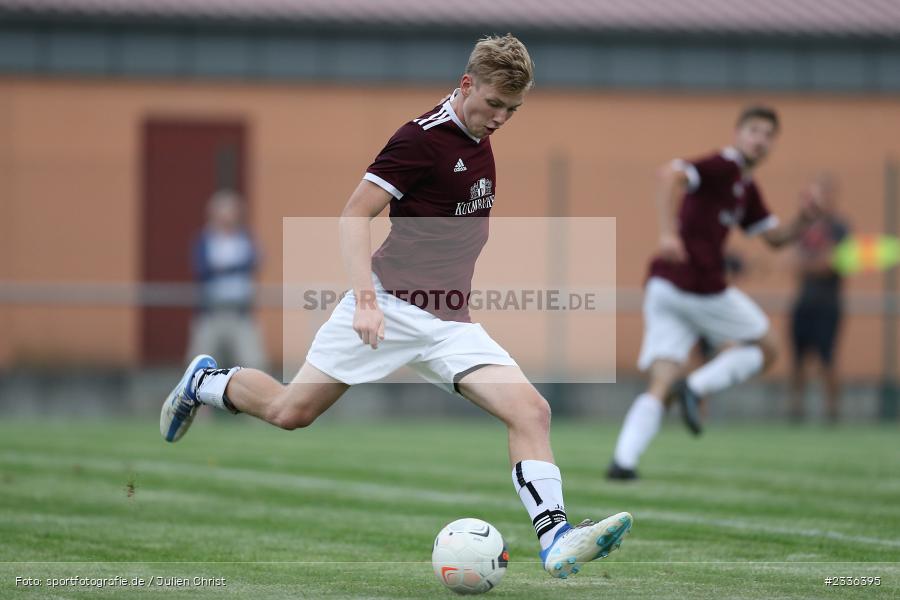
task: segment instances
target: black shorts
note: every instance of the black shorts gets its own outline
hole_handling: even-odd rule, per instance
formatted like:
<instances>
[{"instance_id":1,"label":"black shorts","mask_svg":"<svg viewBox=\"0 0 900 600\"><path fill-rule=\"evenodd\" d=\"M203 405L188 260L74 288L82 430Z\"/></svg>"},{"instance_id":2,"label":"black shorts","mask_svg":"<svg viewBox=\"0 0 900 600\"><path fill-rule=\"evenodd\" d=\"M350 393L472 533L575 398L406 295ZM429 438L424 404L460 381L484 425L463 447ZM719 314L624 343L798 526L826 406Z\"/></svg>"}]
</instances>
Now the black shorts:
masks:
<instances>
[{"instance_id":1,"label":"black shorts","mask_svg":"<svg viewBox=\"0 0 900 600\"><path fill-rule=\"evenodd\" d=\"M842 314L840 302L829 300L805 301L801 300L794 307L792 313L792 341L794 353L794 358L797 363L808 353L813 351L817 353L825 365L832 365L834 349Z\"/></svg>"}]
</instances>

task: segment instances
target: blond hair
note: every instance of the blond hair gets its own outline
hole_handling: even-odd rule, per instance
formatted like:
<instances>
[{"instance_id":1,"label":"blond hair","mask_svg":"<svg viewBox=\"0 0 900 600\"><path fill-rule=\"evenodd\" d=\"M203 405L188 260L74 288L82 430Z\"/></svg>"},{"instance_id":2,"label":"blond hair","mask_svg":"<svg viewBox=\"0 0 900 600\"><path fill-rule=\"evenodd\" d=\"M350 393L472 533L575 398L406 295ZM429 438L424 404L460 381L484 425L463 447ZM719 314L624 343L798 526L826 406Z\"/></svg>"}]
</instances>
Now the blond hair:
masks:
<instances>
[{"instance_id":1,"label":"blond hair","mask_svg":"<svg viewBox=\"0 0 900 600\"><path fill-rule=\"evenodd\" d=\"M503 36L490 36L480 39L476 44L470 56L465 72L480 82L495 86L501 93L514 94L529 90L533 86L534 64L524 44L510 33Z\"/></svg>"}]
</instances>

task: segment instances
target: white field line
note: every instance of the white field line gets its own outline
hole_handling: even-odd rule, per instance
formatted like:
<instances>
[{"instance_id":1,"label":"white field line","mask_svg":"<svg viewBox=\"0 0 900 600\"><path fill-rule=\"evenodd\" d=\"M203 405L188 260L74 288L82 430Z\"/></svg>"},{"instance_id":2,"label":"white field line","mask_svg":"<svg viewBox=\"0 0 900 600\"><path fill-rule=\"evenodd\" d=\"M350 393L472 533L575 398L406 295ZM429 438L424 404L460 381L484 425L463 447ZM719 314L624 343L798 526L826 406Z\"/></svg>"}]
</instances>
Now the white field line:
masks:
<instances>
[{"instance_id":1,"label":"white field line","mask_svg":"<svg viewBox=\"0 0 900 600\"><path fill-rule=\"evenodd\" d=\"M668 511L641 510L640 515L645 518L673 523L691 524L720 527L726 529L741 531L766 533L774 535L797 536L813 538L824 538L840 542L849 542L882 546L892 548L900 548L900 539L888 539L848 534L820 529L798 528L783 526L778 526L738 519L726 519L699 517L691 514Z\"/></svg>"},{"instance_id":2,"label":"white field line","mask_svg":"<svg viewBox=\"0 0 900 600\"><path fill-rule=\"evenodd\" d=\"M164 565L236 565L259 564L284 565L390 565L394 564L415 565L433 565L431 560L382 561L362 560L318 560L314 561L294 560L215 561L200 561L180 560L166 561L144 560L86 561L71 560L64 561L23 560L19 561L0 561L0 565L44 565L48 564L67 565L121 565L126 564L149 565L153 564ZM836 566L857 565L866 570L881 569L885 567L896 568L900 563L894 562L828 561L660 561L632 561L616 560L615 565L680 565L684 566L707 565L752 567L758 571L778 566L780 570L788 568L799 573L808 572L807 565L827 565ZM540 560L520 560L510 559L510 564L542 564Z\"/></svg>"},{"instance_id":3,"label":"white field line","mask_svg":"<svg viewBox=\"0 0 900 600\"><path fill-rule=\"evenodd\" d=\"M501 500L490 495L473 492L460 492L448 493L428 489L367 482L356 482L282 473L261 472L237 467L194 465L144 460L130 461L118 459L78 458L77 462L82 468L123 473L152 473L158 475L190 475L197 478L206 477L239 485L256 487L263 486L281 490L318 491L349 498L370 498L385 501L402 502L410 499L439 504L482 506L486 505L512 510L522 510L511 489L510 500ZM672 523L702 525L743 532L756 532L778 535L825 539L840 542L880 546L888 548L900 548L900 540L851 534L821 529L801 528L743 519L729 519L711 518L675 511L651 510L636 511L635 520L638 526L643 519ZM0 453L0 463L25 464L38 467L61 467L59 456L41 455L9 451ZM592 514L596 517L619 511L623 507L579 507L578 514Z\"/></svg>"}]
</instances>

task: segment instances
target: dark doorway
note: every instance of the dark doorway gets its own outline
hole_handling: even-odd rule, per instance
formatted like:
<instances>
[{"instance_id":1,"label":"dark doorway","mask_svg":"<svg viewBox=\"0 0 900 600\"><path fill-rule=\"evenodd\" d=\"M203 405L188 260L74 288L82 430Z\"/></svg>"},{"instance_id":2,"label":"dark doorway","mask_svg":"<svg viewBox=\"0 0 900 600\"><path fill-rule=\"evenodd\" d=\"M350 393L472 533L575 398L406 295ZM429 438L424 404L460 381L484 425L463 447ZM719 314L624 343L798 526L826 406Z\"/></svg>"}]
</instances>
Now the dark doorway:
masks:
<instances>
[{"instance_id":1,"label":"dark doorway","mask_svg":"<svg viewBox=\"0 0 900 600\"><path fill-rule=\"evenodd\" d=\"M143 154L142 267L143 281L149 283L192 283L191 246L204 225L206 204L213 192L224 188L236 190L242 194L249 205L245 187L245 128L242 123L162 119L148 119L143 126L142 150ZM159 305L143 305L142 310L142 363L147 364L169 364L182 362L186 352L192 308L188 306L165 306L164 302Z\"/></svg>"}]
</instances>

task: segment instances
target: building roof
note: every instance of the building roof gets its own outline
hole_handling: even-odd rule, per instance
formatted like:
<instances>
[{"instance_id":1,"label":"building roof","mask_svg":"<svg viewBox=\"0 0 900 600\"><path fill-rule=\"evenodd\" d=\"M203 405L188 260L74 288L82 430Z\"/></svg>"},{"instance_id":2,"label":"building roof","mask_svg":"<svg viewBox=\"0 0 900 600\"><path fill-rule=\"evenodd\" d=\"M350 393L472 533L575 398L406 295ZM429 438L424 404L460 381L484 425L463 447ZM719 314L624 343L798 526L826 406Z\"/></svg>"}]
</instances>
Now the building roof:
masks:
<instances>
[{"instance_id":1,"label":"building roof","mask_svg":"<svg viewBox=\"0 0 900 600\"><path fill-rule=\"evenodd\" d=\"M433 0L0 0L0 14L42 19L229 21L243 23L326 24L369 27L479 28L492 31L521 29L554 31L719 34L723 33L867 37L888 37L900 35L900 0L566 0L560 3L541 0L493 0L489 2Z\"/></svg>"}]
</instances>

